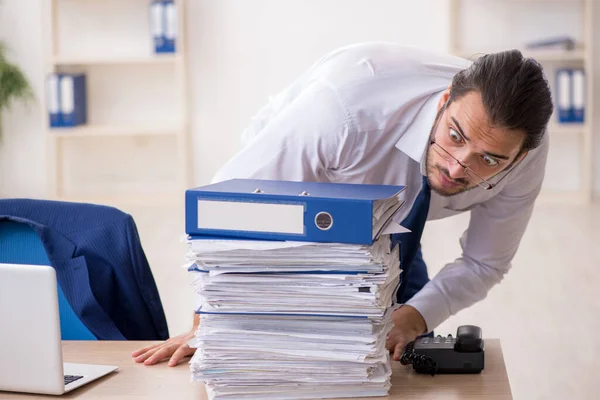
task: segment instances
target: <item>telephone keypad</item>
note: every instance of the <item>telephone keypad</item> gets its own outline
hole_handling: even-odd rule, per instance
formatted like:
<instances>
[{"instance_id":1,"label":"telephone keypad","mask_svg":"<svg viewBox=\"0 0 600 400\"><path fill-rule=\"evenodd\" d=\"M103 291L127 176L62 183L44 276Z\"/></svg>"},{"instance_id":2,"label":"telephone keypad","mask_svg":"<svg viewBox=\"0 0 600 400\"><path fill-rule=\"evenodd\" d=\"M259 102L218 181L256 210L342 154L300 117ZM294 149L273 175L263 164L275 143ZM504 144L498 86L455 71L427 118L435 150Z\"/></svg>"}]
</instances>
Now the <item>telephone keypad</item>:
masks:
<instances>
[{"instance_id":1,"label":"telephone keypad","mask_svg":"<svg viewBox=\"0 0 600 400\"><path fill-rule=\"evenodd\" d=\"M452 337L452 335L447 335L449 336L445 337L438 335L432 338L428 337L423 337L419 339L419 347L426 348L432 348L430 349L439 348L450 349L454 348L456 342L456 338Z\"/></svg>"}]
</instances>

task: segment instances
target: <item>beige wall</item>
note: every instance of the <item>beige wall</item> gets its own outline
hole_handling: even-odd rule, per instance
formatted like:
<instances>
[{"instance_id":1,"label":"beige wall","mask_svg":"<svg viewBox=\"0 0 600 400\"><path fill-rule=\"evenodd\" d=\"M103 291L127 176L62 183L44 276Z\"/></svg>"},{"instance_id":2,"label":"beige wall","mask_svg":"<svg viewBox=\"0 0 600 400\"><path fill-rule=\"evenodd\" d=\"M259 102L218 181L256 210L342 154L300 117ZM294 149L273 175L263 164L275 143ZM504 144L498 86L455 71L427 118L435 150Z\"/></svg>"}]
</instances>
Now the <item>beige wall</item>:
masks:
<instances>
[{"instance_id":1,"label":"beige wall","mask_svg":"<svg viewBox=\"0 0 600 400\"><path fill-rule=\"evenodd\" d=\"M240 134L252 115L272 96L323 54L337 47L358 41L387 40L444 51L448 49L449 4L447 0L400 1L396 0L251 0L187 0L187 26L191 137L195 184L206 184L219 167L238 150ZM129 188L138 177L142 185L152 185L152 179L167 179L177 164L164 153L175 146L169 139L135 140L119 138L69 142L67 148L67 189ZM39 103L26 108L19 105L3 115L4 139L0 147L0 195L44 197L46 184L44 140L41 109ZM24 69L37 94L41 93L43 82L42 53L47 47L41 29L42 0L3 0L0 7L0 37L7 42L13 59ZM144 90L160 91L169 70L163 66L149 66L141 73L126 69L105 70L95 84L100 87L113 79L118 80L122 90L140 94L124 106L139 105L131 113L152 114L157 102L142 103ZM547 182L550 187L569 189L577 185L577 142L568 139L555 142ZM577 6L570 12L561 12L561 2L544 5L551 18L565 17L560 29L577 32ZM142 153L142 159L107 168L102 162L104 154L125 156L136 151ZM127 46L140 45L140 26L130 26L131 34L124 30L122 35L136 39L114 44L119 51L128 51ZM93 48L95 39L102 45L107 43L90 35L75 44L78 49ZM125 8L147 0L103 0ZM468 39L476 46L481 35L469 35L469 29L478 29L476 24L462 29ZM124 108L107 108L95 114L108 117ZM514 15L507 21L526 26L527 16L518 14L518 22ZM160 176L148 176L148 165L159 166ZM502 38L497 29L490 27L488 40ZM544 32L546 26L528 26L530 32ZM600 174L595 174L595 190L600 194ZM94 7L95 1L79 2L78 7ZM596 154L600 154L600 139L595 142ZM100 167L82 167L83 162L92 163ZM471 14L480 12L473 5ZM93 155L98 148L104 152ZM498 15L498 21L508 16ZM125 177L118 178L126 170Z\"/></svg>"}]
</instances>

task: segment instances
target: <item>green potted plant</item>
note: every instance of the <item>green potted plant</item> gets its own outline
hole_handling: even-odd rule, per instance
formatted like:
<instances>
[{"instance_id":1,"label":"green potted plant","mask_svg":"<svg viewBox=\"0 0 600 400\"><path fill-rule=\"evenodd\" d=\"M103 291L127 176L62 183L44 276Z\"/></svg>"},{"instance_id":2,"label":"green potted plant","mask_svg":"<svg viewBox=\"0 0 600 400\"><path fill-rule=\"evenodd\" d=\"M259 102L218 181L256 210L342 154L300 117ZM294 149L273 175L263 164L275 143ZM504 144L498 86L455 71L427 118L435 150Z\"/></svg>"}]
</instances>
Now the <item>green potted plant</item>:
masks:
<instances>
[{"instance_id":1,"label":"green potted plant","mask_svg":"<svg viewBox=\"0 0 600 400\"><path fill-rule=\"evenodd\" d=\"M0 142L2 138L2 113L5 109L9 109L15 100L28 101L33 97L33 93L29 84L23 73L21 71L18 66L9 62L6 56L6 46L0 41Z\"/></svg>"}]
</instances>

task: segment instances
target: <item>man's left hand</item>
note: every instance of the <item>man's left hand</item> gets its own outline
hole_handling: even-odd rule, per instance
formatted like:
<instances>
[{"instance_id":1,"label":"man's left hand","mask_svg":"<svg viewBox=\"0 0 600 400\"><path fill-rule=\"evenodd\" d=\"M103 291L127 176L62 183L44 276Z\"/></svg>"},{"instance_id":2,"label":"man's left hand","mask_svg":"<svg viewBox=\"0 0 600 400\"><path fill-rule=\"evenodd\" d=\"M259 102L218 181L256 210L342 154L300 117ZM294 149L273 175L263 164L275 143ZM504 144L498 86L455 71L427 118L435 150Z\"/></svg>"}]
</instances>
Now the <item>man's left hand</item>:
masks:
<instances>
[{"instance_id":1,"label":"man's left hand","mask_svg":"<svg viewBox=\"0 0 600 400\"><path fill-rule=\"evenodd\" d=\"M393 313L392 318L394 325L394 327L387 336L386 347L393 355L392 360L399 361L406 345L410 342L414 340L419 336L427 332L427 327L425 321L419 312L414 308L407 305L403 305Z\"/></svg>"}]
</instances>

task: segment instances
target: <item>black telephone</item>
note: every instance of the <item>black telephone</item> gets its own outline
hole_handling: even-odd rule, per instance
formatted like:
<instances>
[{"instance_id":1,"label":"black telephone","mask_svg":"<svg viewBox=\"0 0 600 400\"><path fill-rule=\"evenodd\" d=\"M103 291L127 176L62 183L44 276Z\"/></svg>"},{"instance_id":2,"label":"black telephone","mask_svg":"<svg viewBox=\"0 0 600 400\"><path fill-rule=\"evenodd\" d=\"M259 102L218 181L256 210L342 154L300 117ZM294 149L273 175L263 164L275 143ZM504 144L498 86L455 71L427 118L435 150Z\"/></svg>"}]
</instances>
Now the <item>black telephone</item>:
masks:
<instances>
[{"instance_id":1,"label":"black telephone","mask_svg":"<svg viewBox=\"0 0 600 400\"><path fill-rule=\"evenodd\" d=\"M432 375L445 373L449 374L480 373L484 368L484 343L482 336L481 328L471 325L458 326L456 338L449 335L445 337L440 336L434 337L420 337L406 346L400 360L403 365L412 364L415 371L419 373L427 373Z\"/></svg>"}]
</instances>

